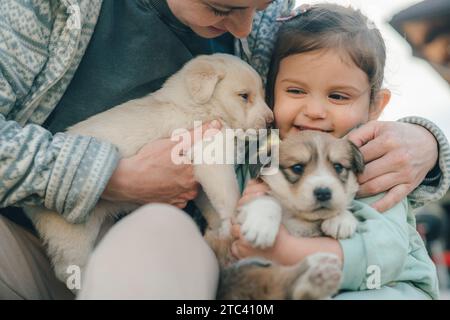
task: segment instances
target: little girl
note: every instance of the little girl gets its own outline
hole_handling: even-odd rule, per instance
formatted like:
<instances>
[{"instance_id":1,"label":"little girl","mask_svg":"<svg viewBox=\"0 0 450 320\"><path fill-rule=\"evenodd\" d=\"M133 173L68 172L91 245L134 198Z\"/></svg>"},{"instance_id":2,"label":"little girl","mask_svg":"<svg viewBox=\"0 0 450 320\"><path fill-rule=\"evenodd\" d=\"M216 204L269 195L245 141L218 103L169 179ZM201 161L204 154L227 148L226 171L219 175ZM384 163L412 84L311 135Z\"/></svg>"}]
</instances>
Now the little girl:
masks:
<instances>
[{"instance_id":1,"label":"little girl","mask_svg":"<svg viewBox=\"0 0 450 320\"><path fill-rule=\"evenodd\" d=\"M346 136L351 130L366 122L377 119L390 99L390 91L382 88L386 55L384 42L380 33L360 11L331 4L313 5L303 10L283 23L279 32L267 85L268 102L273 109L277 128L282 139L291 133L306 130L317 130L327 132L339 138ZM297 238L289 235L285 228L281 227L274 246L267 250L253 249L241 236L238 225L233 226L233 234L237 239L233 244L233 253L236 257L261 256L285 264L295 264L314 252L327 252L336 254L343 261L343 278L337 299L438 299L438 289L436 271L415 228L415 219L407 199L381 215L369 205L379 199L380 195L358 200L354 214L360 221L356 234L351 239L339 240L325 237L319 238ZM238 205L264 194L269 188L262 182L249 180Z\"/></svg>"}]
</instances>

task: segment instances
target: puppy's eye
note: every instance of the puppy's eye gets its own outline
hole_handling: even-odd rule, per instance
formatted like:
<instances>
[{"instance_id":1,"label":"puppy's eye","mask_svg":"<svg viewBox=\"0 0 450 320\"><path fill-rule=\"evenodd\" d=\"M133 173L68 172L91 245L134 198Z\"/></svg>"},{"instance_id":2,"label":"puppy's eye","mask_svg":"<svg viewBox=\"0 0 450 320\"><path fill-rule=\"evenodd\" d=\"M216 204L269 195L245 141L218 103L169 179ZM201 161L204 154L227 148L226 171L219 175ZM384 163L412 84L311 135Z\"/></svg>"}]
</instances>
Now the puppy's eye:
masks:
<instances>
[{"instance_id":1,"label":"puppy's eye","mask_svg":"<svg viewBox=\"0 0 450 320\"><path fill-rule=\"evenodd\" d=\"M304 165L302 164L295 164L295 165L291 167L292 172L298 175L302 175L304 172Z\"/></svg>"},{"instance_id":2,"label":"puppy's eye","mask_svg":"<svg viewBox=\"0 0 450 320\"><path fill-rule=\"evenodd\" d=\"M248 93L242 93L238 94L245 102L248 102L249 97Z\"/></svg>"},{"instance_id":3,"label":"puppy's eye","mask_svg":"<svg viewBox=\"0 0 450 320\"><path fill-rule=\"evenodd\" d=\"M333 166L337 174L341 174L344 170L345 169L341 164L337 163L336 163L334 164L333 165Z\"/></svg>"}]
</instances>

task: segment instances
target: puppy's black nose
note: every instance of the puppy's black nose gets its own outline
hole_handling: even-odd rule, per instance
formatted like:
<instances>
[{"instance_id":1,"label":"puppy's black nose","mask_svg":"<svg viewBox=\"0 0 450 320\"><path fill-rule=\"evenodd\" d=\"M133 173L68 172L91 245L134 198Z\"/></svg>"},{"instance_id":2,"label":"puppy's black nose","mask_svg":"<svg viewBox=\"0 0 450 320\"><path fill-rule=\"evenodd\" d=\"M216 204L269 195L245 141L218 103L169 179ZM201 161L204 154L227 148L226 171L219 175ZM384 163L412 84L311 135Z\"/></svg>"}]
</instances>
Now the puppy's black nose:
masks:
<instances>
[{"instance_id":1,"label":"puppy's black nose","mask_svg":"<svg viewBox=\"0 0 450 320\"><path fill-rule=\"evenodd\" d=\"M328 188L316 188L314 191L314 196L315 196L317 200L322 202L330 200L332 196L332 193L330 189Z\"/></svg>"}]
</instances>

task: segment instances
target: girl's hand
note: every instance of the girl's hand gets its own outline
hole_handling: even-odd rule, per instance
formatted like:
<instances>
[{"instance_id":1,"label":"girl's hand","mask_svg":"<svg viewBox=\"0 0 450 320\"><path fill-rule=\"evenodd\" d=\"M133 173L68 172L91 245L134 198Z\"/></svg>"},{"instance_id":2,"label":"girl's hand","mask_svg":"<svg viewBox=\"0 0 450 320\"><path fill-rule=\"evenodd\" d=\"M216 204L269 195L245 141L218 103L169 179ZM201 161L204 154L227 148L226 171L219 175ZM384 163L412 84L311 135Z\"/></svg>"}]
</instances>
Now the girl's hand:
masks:
<instances>
[{"instance_id":1,"label":"girl's hand","mask_svg":"<svg viewBox=\"0 0 450 320\"><path fill-rule=\"evenodd\" d=\"M245 239L242 235L240 231L240 226L236 223L232 228L232 234L235 239L232 245L232 253L236 258L240 259L248 257L256 256L263 257L270 260L275 261L281 264L290 264L289 257L289 253L291 250L291 238L293 238L288 232L286 228L282 224L281 226L273 247L271 248L263 249L253 248Z\"/></svg>"},{"instance_id":2,"label":"girl's hand","mask_svg":"<svg viewBox=\"0 0 450 320\"><path fill-rule=\"evenodd\" d=\"M421 183L427 174L436 164L438 157L438 150L437 143L433 135L426 129L418 125L396 122L371 121L348 134L348 138L359 147L363 155L366 166L364 173L358 177L360 185L358 196L363 197L377 194L386 191L388 192L384 197L371 205L379 211L383 212L391 208L403 199Z\"/></svg>"},{"instance_id":3,"label":"girl's hand","mask_svg":"<svg viewBox=\"0 0 450 320\"><path fill-rule=\"evenodd\" d=\"M337 256L342 264L343 260L343 251L340 242L330 237L316 237L312 238L300 237L295 237L289 234L286 228L282 224L281 226L273 247L266 249L259 249L253 248L250 244L246 242L244 238L241 234L239 225L233 225L232 230L232 234L237 240L233 242L231 251L234 256L239 259L257 256L271 260L283 265L293 265L301 261L310 255L320 252L333 254Z\"/></svg>"},{"instance_id":4,"label":"girl's hand","mask_svg":"<svg viewBox=\"0 0 450 320\"><path fill-rule=\"evenodd\" d=\"M245 204L249 202L256 197L259 197L264 195L268 193L269 189L270 190L268 185L262 181L258 179L251 179L253 180L249 180L243 192L242 196L238 202L237 206L238 208Z\"/></svg>"}]
</instances>

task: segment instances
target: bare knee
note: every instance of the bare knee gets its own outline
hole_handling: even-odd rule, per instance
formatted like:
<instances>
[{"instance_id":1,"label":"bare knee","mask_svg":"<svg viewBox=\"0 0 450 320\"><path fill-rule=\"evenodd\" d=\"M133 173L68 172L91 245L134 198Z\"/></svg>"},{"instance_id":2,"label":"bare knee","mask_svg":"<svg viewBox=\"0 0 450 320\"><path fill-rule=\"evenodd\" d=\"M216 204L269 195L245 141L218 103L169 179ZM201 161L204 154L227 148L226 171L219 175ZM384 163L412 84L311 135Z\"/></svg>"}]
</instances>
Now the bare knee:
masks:
<instances>
[{"instance_id":1,"label":"bare knee","mask_svg":"<svg viewBox=\"0 0 450 320\"><path fill-rule=\"evenodd\" d=\"M127 229L127 233L133 232L139 234L146 238L140 243L158 243L158 246L164 246L165 243L171 243L172 249L177 247L184 252L184 248L189 247L189 254L193 255L202 260L215 260L215 255L205 240L196 224L190 216L183 211L173 206L162 204L149 204L138 209L134 212L122 222L123 227Z\"/></svg>"},{"instance_id":2,"label":"bare knee","mask_svg":"<svg viewBox=\"0 0 450 320\"><path fill-rule=\"evenodd\" d=\"M183 211L173 206L165 204L150 204L143 206L136 210L124 219L128 224L132 224L136 227L143 226L151 227L152 229L161 228L170 232L173 232L173 228L187 230L193 232L199 232L197 227L193 220Z\"/></svg>"},{"instance_id":3,"label":"bare knee","mask_svg":"<svg viewBox=\"0 0 450 320\"><path fill-rule=\"evenodd\" d=\"M213 252L207 244L193 220L184 212L172 206L161 204L150 204L142 207L120 221L111 229L99 245L92 256L87 271L86 288L82 297L106 297L115 291L119 296L127 292L128 297L167 298L194 298L209 299L214 298L219 273L217 261ZM104 288L108 288L109 293L105 293ZM180 278L181 273L187 275Z\"/></svg>"}]
</instances>

